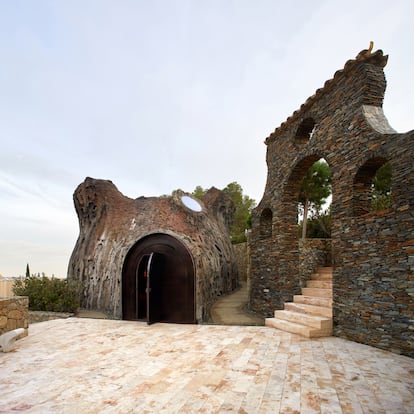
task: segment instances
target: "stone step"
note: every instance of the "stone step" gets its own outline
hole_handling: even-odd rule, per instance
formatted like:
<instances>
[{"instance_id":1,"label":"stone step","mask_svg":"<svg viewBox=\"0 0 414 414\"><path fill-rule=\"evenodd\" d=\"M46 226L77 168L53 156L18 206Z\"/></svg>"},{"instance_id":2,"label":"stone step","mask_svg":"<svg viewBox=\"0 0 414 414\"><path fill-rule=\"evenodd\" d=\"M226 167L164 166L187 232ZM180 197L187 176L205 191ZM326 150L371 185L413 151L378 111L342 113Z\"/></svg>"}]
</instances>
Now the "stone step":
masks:
<instances>
[{"instance_id":1,"label":"stone step","mask_svg":"<svg viewBox=\"0 0 414 414\"><path fill-rule=\"evenodd\" d=\"M308 338L317 337L331 336L333 331L332 312L333 293L332 292L332 279L333 267L323 267L318 269L311 277L311 280L307 281L305 288L302 288L302 295L294 295L293 302L285 303L284 310L278 310L274 312L274 318L265 318L265 325L288 332L301 335Z\"/></svg>"},{"instance_id":2,"label":"stone step","mask_svg":"<svg viewBox=\"0 0 414 414\"><path fill-rule=\"evenodd\" d=\"M309 338L322 337L327 336L331 336L332 332L328 330L326 331L299 324L280 319L270 318L265 318L265 325L271 327L287 332L297 334Z\"/></svg>"},{"instance_id":3,"label":"stone step","mask_svg":"<svg viewBox=\"0 0 414 414\"><path fill-rule=\"evenodd\" d=\"M306 287L309 288L315 288L332 289L332 280L310 280L306 283Z\"/></svg>"},{"instance_id":4,"label":"stone step","mask_svg":"<svg viewBox=\"0 0 414 414\"><path fill-rule=\"evenodd\" d=\"M289 302L290 303L285 303L285 307L284 305L285 310L286 310L307 314L312 315L316 315L326 317L332 317L332 308L330 307L310 305L308 304L297 303Z\"/></svg>"},{"instance_id":5,"label":"stone step","mask_svg":"<svg viewBox=\"0 0 414 414\"><path fill-rule=\"evenodd\" d=\"M311 275L311 279L314 280L332 280L332 273L314 273Z\"/></svg>"},{"instance_id":6,"label":"stone step","mask_svg":"<svg viewBox=\"0 0 414 414\"><path fill-rule=\"evenodd\" d=\"M324 297L320 297L301 295L294 295L293 299L295 303L312 305L317 306L328 307L332 307L332 298Z\"/></svg>"},{"instance_id":7,"label":"stone step","mask_svg":"<svg viewBox=\"0 0 414 414\"><path fill-rule=\"evenodd\" d=\"M319 267L317 270L317 272L324 273L331 273L332 275L333 271L333 267L325 266L327 267Z\"/></svg>"},{"instance_id":8,"label":"stone step","mask_svg":"<svg viewBox=\"0 0 414 414\"><path fill-rule=\"evenodd\" d=\"M328 318L315 315L311 315L287 310L278 310L274 312L274 318L277 319L283 319L283 320L303 325L310 326L310 327L325 330L332 329L332 318Z\"/></svg>"},{"instance_id":9,"label":"stone step","mask_svg":"<svg viewBox=\"0 0 414 414\"><path fill-rule=\"evenodd\" d=\"M332 289L312 288L302 288L302 294L306 296L311 296L328 298L332 298Z\"/></svg>"}]
</instances>

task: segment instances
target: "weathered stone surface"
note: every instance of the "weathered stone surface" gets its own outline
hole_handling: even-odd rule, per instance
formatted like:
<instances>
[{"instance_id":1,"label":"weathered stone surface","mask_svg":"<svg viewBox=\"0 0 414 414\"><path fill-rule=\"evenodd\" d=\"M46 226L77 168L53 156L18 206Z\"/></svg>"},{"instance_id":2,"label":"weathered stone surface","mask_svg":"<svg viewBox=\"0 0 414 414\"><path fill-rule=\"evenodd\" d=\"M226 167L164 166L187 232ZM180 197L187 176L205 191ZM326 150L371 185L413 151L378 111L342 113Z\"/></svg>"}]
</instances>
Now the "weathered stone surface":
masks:
<instances>
[{"instance_id":1,"label":"weathered stone surface","mask_svg":"<svg viewBox=\"0 0 414 414\"><path fill-rule=\"evenodd\" d=\"M248 258L248 253L247 251L248 247L246 242L244 243L240 243L233 246L238 270L239 280L243 280L245 281L247 280Z\"/></svg>"},{"instance_id":2,"label":"weathered stone surface","mask_svg":"<svg viewBox=\"0 0 414 414\"><path fill-rule=\"evenodd\" d=\"M122 318L122 277L123 267L127 254L137 243L148 235L165 234L174 237L182 243L190 253L194 264L195 274L195 297L197 321L207 320L210 307L216 297L229 292L238 286L237 269L230 240L228 226L234 207L230 199L222 192L214 188L210 189L200 203L202 211L193 211L184 205L181 198L185 193L179 190L170 196L131 199L120 193L113 183L109 181L87 178L74 192L74 201L79 220L80 233L69 263L68 278L81 282L80 306L85 309L101 311L115 318Z\"/></svg>"},{"instance_id":3,"label":"weathered stone surface","mask_svg":"<svg viewBox=\"0 0 414 414\"><path fill-rule=\"evenodd\" d=\"M22 314L19 310L15 309L16 310L11 310L9 313L8 317L14 319L20 319L22 318Z\"/></svg>"},{"instance_id":4,"label":"weathered stone surface","mask_svg":"<svg viewBox=\"0 0 414 414\"><path fill-rule=\"evenodd\" d=\"M18 296L14 296L16 297L0 298L0 335L9 331L13 330L17 328L24 328L25 335L29 334L27 330L28 326L28 310L29 302L28 297Z\"/></svg>"},{"instance_id":5,"label":"weathered stone surface","mask_svg":"<svg viewBox=\"0 0 414 414\"><path fill-rule=\"evenodd\" d=\"M355 60L351 60L289 118L266 139L268 174L264 196L253 214L251 242L251 283L250 306L255 310L269 316L300 292L304 276L299 267L299 247L297 233L297 201L301 180L308 168L320 158L324 158L331 168L333 192L332 211L332 241L334 334L356 341L414 356L414 308L413 304L414 274L412 257L414 250L414 131L398 134L390 127L382 111L382 106L386 82L383 70L388 58L381 52L363 51ZM380 212L370 212L370 185L377 169L388 160L392 165L392 207Z\"/></svg>"}]
</instances>

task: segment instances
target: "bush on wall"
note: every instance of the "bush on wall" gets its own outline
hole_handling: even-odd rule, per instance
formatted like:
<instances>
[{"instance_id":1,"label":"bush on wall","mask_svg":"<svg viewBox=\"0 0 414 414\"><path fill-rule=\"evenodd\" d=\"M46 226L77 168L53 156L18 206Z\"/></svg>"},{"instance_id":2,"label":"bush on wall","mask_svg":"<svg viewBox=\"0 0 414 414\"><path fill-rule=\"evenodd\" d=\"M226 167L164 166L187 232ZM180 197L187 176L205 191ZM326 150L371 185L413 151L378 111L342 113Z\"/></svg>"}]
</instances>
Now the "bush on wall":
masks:
<instances>
[{"instance_id":1,"label":"bush on wall","mask_svg":"<svg viewBox=\"0 0 414 414\"><path fill-rule=\"evenodd\" d=\"M29 309L35 311L68 312L75 312L79 306L77 285L73 283L69 283L66 279L59 279L54 277L50 278L44 275L37 275L26 276L24 279L20 279L15 282L13 289L14 294L18 296L29 296Z\"/></svg>"}]
</instances>

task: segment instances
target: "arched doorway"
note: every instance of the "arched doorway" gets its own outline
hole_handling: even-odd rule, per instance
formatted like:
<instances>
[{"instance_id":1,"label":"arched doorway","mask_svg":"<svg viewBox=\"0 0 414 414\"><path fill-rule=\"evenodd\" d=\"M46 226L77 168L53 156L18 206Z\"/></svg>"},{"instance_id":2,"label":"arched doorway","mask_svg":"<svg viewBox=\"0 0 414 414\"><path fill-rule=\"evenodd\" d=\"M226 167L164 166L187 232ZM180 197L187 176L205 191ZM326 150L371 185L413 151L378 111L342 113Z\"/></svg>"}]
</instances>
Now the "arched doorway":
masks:
<instances>
[{"instance_id":1,"label":"arched doorway","mask_svg":"<svg viewBox=\"0 0 414 414\"><path fill-rule=\"evenodd\" d=\"M193 262L190 254L186 247L177 239L167 234L154 234L143 238L136 243L127 254L124 262L122 276L122 318L128 320L142 320L151 323L160 322L183 323L195 323L194 277L195 275Z\"/></svg>"}]
</instances>

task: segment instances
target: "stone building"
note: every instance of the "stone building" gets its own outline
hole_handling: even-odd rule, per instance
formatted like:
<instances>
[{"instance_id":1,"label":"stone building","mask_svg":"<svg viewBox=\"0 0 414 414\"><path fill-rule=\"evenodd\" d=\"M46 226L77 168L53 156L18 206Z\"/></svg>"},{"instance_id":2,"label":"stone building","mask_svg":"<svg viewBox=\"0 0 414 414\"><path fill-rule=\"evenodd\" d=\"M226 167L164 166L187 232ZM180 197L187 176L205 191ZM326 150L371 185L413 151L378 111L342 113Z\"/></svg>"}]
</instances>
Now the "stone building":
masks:
<instances>
[{"instance_id":1,"label":"stone building","mask_svg":"<svg viewBox=\"0 0 414 414\"><path fill-rule=\"evenodd\" d=\"M231 292L238 285L237 270L229 234L230 219L234 211L234 206L230 198L215 188L210 189L200 202L178 189L171 196L131 199L122 195L111 181L88 178L74 192L74 201L79 220L80 233L69 263L68 278L80 283L80 303L82 308L101 311L114 318L120 319L190 323L205 321L208 317L211 305L218 296Z\"/></svg>"},{"instance_id":2,"label":"stone building","mask_svg":"<svg viewBox=\"0 0 414 414\"><path fill-rule=\"evenodd\" d=\"M325 159L331 169L333 194L332 205L332 236L333 294L333 329L334 335L412 356L414 351L414 131L398 133L390 127L383 113L382 107L386 83L383 69L386 65L388 57L380 50L372 53L371 48L359 53L355 60L350 60L310 98L266 139L268 175L263 197L253 214L251 240L251 278L250 307L268 317L299 293L305 282L305 278L299 269L298 216L297 211L299 190L302 178L313 163L321 158ZM392 171L391 207L381 211L370 211L372 180L377 170L386 162L390 162Z\"/></svg>"}]
</instances>

